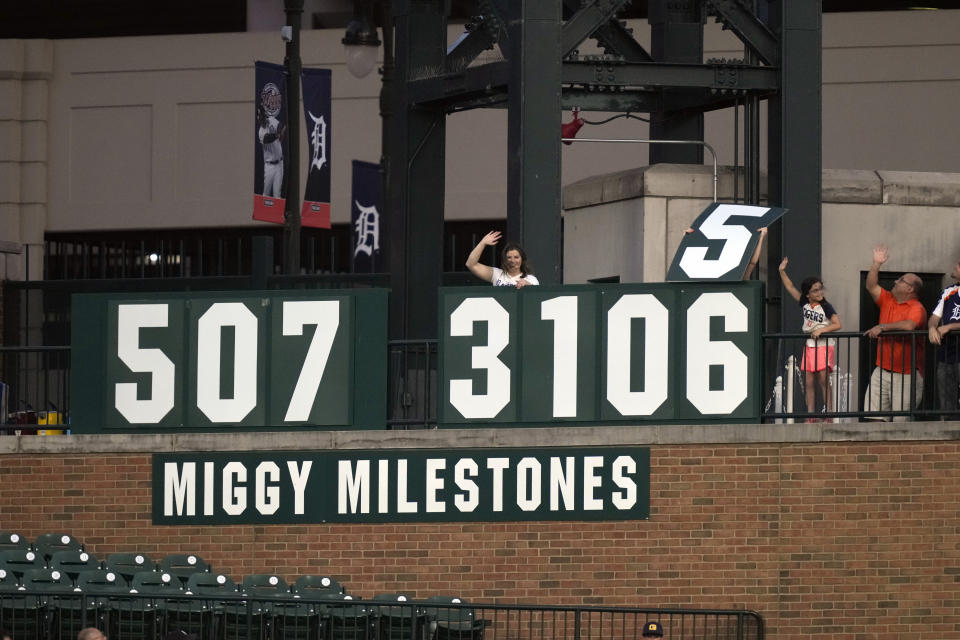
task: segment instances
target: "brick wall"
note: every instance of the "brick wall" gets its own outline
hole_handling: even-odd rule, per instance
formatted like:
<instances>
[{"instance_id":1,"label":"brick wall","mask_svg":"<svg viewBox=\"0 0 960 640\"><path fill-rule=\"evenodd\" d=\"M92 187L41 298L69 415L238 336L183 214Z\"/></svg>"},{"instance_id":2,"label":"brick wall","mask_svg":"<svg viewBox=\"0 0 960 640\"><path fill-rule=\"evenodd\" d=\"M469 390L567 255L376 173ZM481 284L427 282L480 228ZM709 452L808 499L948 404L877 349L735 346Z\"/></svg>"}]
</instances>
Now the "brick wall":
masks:
<instances>
[{"instance_id":1,"label":"brick wall","mask_svg":"<svg viewBox=\"0 0 960 640\"><path fill-rule=\"evenodd\" d=\"M765 616L769 638L794 640L822 633L833 639L960 638L960 440L943 441L675 444L651 445L651 517L649 521L607 522L181 527L152 527L150 454L0 452L0 530L13 530L32 538L45 532L70 532L100 559L115 551L140 551L157 559L168 553L192 551L238 581L247 573L275 572L292 579L307 572L333 575L360 597L399 590L417 595L458 594L475 601L753 609Z\"/></svg>"}]
</instances>

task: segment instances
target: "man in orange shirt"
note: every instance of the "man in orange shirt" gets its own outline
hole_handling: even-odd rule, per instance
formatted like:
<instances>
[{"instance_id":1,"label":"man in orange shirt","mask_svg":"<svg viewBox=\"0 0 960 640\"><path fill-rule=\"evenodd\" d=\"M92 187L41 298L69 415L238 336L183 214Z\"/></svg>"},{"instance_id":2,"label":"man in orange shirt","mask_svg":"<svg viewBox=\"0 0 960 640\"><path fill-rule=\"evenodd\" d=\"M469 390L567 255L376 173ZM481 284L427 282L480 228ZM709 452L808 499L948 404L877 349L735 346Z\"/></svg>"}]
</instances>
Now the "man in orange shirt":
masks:
<instances>
[{"instance_id":1,"label":"man in orange shirt","mask_svg":"<svg viewBox=\"0 0 960 640\"><path fill-rule=\"evenodd\" d=\"M869 411L906 411L918 405L922 399L923 381L922 377L924 341L916 336L879 337L889 331L915 331L926 326L926 311L918 299L924 285L917 274L907 273L897 279L891 291L884 290L878 283L880 266L888 260L889 253L885 244L873 249L873 262L866 278L865 287L880 308L880 320L878 324L865 332L866 337L878 339L877 365L872 374L864 400L864 410ZM896 416L893 421L907 421L907 416ZM890 420L886 416L866 419ZM917 370L916 377L912 376L914 366Z\"/></svg>"}]
</instances>

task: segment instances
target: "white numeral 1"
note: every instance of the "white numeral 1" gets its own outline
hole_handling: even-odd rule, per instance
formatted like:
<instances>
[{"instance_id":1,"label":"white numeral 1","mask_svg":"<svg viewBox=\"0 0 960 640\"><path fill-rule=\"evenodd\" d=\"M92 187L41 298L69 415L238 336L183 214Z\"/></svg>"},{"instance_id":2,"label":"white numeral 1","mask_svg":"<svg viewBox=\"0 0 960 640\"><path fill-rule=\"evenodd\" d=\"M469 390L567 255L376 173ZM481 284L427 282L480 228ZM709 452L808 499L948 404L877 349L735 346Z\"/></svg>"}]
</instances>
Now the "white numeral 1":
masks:
<instances>
[{"instance_id":1,"label":"white numeral 1","mask_svg":"<svg viewBox=\"0 0 960 640\"><path fill-rule=\"evenodd\" d=\"M577 417L577 365L578 361L577 344L578 305L576 296L561 296L541 302L541 319L554 321L553 350L553 417Z\"/></svg>"}]
</instances>

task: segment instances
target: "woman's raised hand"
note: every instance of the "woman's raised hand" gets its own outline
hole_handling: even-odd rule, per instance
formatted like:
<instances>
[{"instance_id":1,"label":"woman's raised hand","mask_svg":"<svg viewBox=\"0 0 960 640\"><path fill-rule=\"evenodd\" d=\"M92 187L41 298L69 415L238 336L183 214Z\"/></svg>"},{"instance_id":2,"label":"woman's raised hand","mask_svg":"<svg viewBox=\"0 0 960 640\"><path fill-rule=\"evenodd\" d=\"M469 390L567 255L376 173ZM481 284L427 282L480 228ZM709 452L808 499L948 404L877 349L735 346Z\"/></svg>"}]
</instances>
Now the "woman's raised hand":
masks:
<instances>
[{"instance_id":1,"label":"woman's raised hand","mask_svg":"<svg viewBox=\"0 0 960 640\"><path fill-rule=\"evenodd\" d=\"M491 231L487 233L481 241L481 243L488 246L492 246L497 244L501 237L501 233L498 231Z\"/></svg>"}]
</instances>

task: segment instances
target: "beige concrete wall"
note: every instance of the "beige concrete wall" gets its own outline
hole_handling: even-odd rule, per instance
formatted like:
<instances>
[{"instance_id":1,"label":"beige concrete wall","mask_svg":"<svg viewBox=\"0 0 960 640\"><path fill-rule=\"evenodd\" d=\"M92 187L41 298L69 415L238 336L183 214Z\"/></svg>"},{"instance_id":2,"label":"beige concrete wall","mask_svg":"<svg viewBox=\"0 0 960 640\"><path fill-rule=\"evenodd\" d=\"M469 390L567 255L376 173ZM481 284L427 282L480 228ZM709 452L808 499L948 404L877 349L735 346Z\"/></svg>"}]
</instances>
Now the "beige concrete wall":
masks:
<instances>
[{"instance_id":1,"label":"beige concrete wall","mask_svg":"<svg viewBox=\"0 0 960 640\"><path fill-rule=\"evenodd\" d=\"M53 62L50 42L39 40L0 40L0 279L21 279L29 273L38 277L40 273L43 236L47 223L48 181L48 156L49 84Z\"/></svg>"},{"instance_id":2,"label":"beige concrete wall","mask_svg":"<svg viewBox=\"0 0 960 640\"><path fill-rule=\"evenodd\" d=\"M250 124L254 59L282 61L283 43L275 32L159 37L65 40L30 45L48 48L49 85L27 107L23 118L46 122L46 188L34 187L36 200L46 200L46 221L31 231L61 230L247 225L250 221L253 145ZM824 167L960 171L956 158L960 134L948 112L958 92L960 11L830 14L824 17ZM346 222L349 210L350 159L379 160L378 76L356 80L345 71L339 30L303 32L303 63L333 69L333 221ZM448 118L446 216L454 220L504 216L506 186L506 112L490 109L455 114ZM568 184L591 175L634 168L646 164L647 146L581 144L563 148L563 181ZM728 110L707 116L707 140L717 148L721 164L733 162L733 114ZM732 35L708 24L704 58L742 56ZM647 137L645 123L619 120L586 131L599 137ZM24 104L21 85L4 80L0 88L0 105ZM649 42L649 26L633 24L639 41ZM11 115L0 115L6 141L12 134ZM16 223L5 222L4 237L13 235L7 228L24 225L19 208ZM4 185L15 180L4 170ZM44 218L33 211L29 220L40 221ZM17 41L7 41L3 47L18 47Z\"/></svg>"},{"instance_id":3,"label":"beige concrete wall","mask_svg":"<svg viewBox=\"0 0 960 640\"><path fill-rule=\"evenodd\" d=\"M861 275L871 264L873 247L887 243L891 255L883 270L949 274L960 253L960 173L824 170L822 180L822 273L829 299L839 314L845 331L860 331ZM564 283L577 285L595 277L620 275L623 282L662 282L688 225L712 201L710 169L685 165L657 165L586 179L565 188ZM851 351L840 354L840 369L858 376L858 345L851 345ZM729 202L732 194L732 170L720 167L719 200ZM759 276L770 288L769 295L779 294L779 276L768 273L762 258ZM924 283L935 290L946 284L941 278ZM810 274L790 273L796 282ZM642 266L634 258L642 254Z\"/></svg>"}]
</instances>

